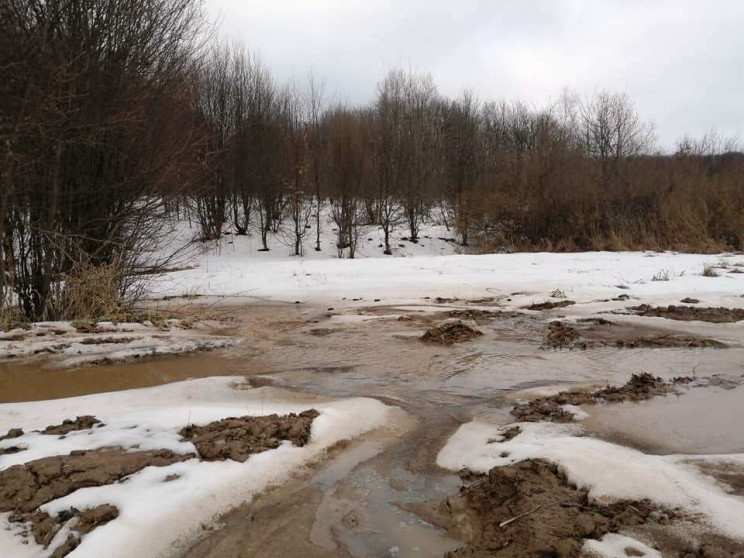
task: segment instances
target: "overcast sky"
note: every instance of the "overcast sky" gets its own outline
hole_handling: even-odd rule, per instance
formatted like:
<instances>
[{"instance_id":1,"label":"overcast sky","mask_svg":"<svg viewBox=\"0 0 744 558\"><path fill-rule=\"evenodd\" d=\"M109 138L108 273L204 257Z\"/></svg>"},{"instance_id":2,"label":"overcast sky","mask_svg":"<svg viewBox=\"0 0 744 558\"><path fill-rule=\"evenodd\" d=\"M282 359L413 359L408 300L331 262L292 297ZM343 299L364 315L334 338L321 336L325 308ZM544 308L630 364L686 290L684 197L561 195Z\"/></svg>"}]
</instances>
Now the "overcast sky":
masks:
<instances>
[{"instance_id":1,"label":"overcast sky","mask_svg":"<svg viewBox=\"0 0 744 558\"><path fill-rule=\"evenodd\" d=\"M222 37L241 38L251 50L258 52L279 79L305 80L311 70L325 83L327 93L354 103L369 101L374 94L376 85L388 68L399 64L432 74L441 93L455 97L465 86L474 89L481 100L516 99L539 106L556 99L566 86L586 96L603 87L628 92L643 117L656 123L660 146L670 149L683 133L699 135L712 128L744 140L744 20L744 0L458 0L449 2L424 0L206 0L211 19L218 22Z\"/></svg>"}]
</instances>

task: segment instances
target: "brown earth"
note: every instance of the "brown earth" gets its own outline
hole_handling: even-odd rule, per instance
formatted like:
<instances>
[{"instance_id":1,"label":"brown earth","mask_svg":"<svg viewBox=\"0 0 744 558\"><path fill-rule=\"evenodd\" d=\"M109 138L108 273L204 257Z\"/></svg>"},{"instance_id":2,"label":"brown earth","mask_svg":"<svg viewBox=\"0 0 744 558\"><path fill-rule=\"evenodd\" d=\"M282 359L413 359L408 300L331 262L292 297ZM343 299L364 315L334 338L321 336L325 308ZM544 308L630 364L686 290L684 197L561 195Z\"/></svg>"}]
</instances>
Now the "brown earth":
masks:
<instances>
[{"instance_id":1,"label":"brown earth","mask_svg":"<svg viewBox=\"0 0 744 558\"><path fill-rule=\"evenodd\" d=\"M67 419L60 424L47 426L42 432L42 434L49 435L65 435L73 431L83 430L92 428L96 425L102 425L101 421L90 415L84 415L82 416L78 416L75 420Z\"/></svg>"},{"instance_id":2,"label":"brown earth","mask_svg":"<svg viewBox=\"0 0 744 558\"><path fill-rule=\"evenodd\" d=\"M8 439L12 439L17 438L21 436L23 436L24 432L21 428L12 428L4 435L0 437L0 441Z\"/></svg>"},{"instance_id":3,"label":"brown earth","mask_svg":"<svg viewBox=\"0 0 744 558\"><path fill-rule=\"evenodd\" d=\"M553 321L548 324L548 331L545 337L545 345L551 348L560 348L569 347L581 337L579 331L575 328L563 322L557 321Z\"/></svg>"},{"instance_id":4,"label":"brown earth","mask_svg":"<svg viewBox=\"0 0 744 558\"><path fill-rule=\"evenodd\" d=\"M111 484L148 466L165 466L191 458L193 454L176 454L168 450L157 450L134 452L128 452L119 447L90 451L76 451L64 456L53 456L10 467L0 472L0 512L14 511L31 512L46 503L69 494L81 488Z\"/></svg>"},{"instance_id":5,"label":"brown earth","mask_svg":"<svg viewBox=\"0 0 744 558\"><path fill-rule=\"evenodd\" d=\"M570 300L561 300L555 302L551 301L547 301L540 303L534 303L531 305L524 307L524 309L539 311L549 310L557 308L563 308L575 304L575 302Z\"/></svg>"},{"instance_id":6,"label":"brown earth","mask_svg":"<svg viewBox=\"0 0 744 558\"><path fill-rule=\"evenodd\" d=\"M659 317L681 321L704 321L714 323L730 323L744 320L744 309L740 308L710 307L706 308L690 306L677 306L671 305L667 307L652 307L647 304L643 304L635 307L630 307L629 310L638 315L650 317Z\"/></svg>"},{"instance_id":7,"label":"brown earth","mask_svg":"<svg viewBox=\"0 0 744 558\"><path fill-rule=\"evenodd\" d=\"M421 338L422 341L435 344L448 345L469 341L481 335L481 332L462 322L458 321L446 322L428 329Z\"/></svg>"},{"instance_id":8,"label":"brown earth","mask_svg":"<svg viewBox=\"0 0 744 558\"><path fill-rule=\"evenodd\" d=\"M36 511L27 513L15 511L9 517L9 521L27 524L31 534L37 544L47 548L59 530L72 519L71 530L81 534L86 534L118 517L120 511L114 506L105 504L92 508L88 508L81 511L74 508L61 512L54 518L47 513L37 509ZM53 556L61 557L72 551L80 542L79 538L71 534L67 541L56 550Z\"/></svg>"},{"instance_id":9,"label":"brown earth","mask_svg":"<svg viewBox=\"0 0 744 558\"><path fill-rule=\"evenodd\" d=\"M309 440L313 420L320 414L312 408L297 415L293 413L283 416L273 414L268 416L227 418L201 426L192 425L184 428L179 432L183 439L193 443L200 457L204 460L210 461L230 459L242 462L246 461L250 455L279 447L282 441L288 440L297 446L303 447Z\"/></svg>"},{"instance_id":10,"label":"brown earth","mask_svg":"<svg viewBox=\"0 0 744 558\"><path fill-rule=\"evenodd\" d=\"M716 340L684 334L677 334L665 333L650 330L638 336L638 330L642 328L616 324L602 318L590 318L581 320L574 326L558 321L549 322L542 346L557 349L565 348L572 349L590 349L602 347L629 348L725 348L728 346Z\"/></svg>"},{"instance_id":11,"label":"brown earth","mask_svg":"<svg viewBox=\"0 0 744 558\"><path fill-rule=\"evenodd\" d=\"M556 466L541 460L528 460L510 466L494 468L467 487L463 487L459 495L449 497L440 503L428 506L413 506L422 518L446 529L466 541L466 545L445 555L446 558L525 557L541 557L572 558L580 556L584 539L600 538L605 534L656 520L667 521L676 515L673 511L660 510L647 502L621 502L606 506L591 502L586 491L572 488Z\"/></svg>"},{"instance_id":12,"label":"brown earth","mask_svg":"<svg viewBox=\"0 0 744 558\"><path fill-rule=\"evenodd\" d=\"M624 385L620 387L608 387L594 392L580 391L567 391L551 396L537 398L525 404L518 405L512 409L511 414L521 422L537 422L541 421L562 422L569 422L573 421L573 415L562 408L563 405L593 405L600 402L607 402L638 401L669 393L673 389L672 385L659 378L647 373L632 374L631 379ZM681 383L687 379L678 379L673 383Z\"/></svg>"}]
</instances>

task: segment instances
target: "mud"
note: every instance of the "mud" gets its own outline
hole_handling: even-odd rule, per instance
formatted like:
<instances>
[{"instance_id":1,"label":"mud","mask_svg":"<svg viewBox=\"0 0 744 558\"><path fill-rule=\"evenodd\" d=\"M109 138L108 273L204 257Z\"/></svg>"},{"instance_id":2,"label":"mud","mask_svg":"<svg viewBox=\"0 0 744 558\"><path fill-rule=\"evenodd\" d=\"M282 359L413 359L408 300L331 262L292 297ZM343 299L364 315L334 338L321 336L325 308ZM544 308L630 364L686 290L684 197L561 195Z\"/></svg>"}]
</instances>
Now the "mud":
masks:
<instances>
[{"instance_id":1,"label":"mud","mask_svg":"<svg viewBox=\"0 0 744 558\"><path fill-rule=\"evenodd\" d=\"M33 512L14 512L9 515L8 520L13 523L23 523L27 525L28 530L25 535L33 536L35 542L44 548L48 548L54 537L65 524L70 523L70 529L82 535L89 533L95 529L117 518L119 514L119 509L107 503L93 508L88 508L81 511L74 508L61 512L54 518L47 513L38 509ZM55 552L54 556L64 556L79 544L79 537L71 536L76 542L75 546L64 544L64 550L60 549Z\"/></svg>"},{"instance_id":2,"label":"mud","mask_svg":"<svg viewBox=\"0 0 744 558\"><path fill-rule=\"evenodd\" d=\"M572 488L556 466L540 460L527 460L511 466L494 468L471 484L462 488L460 493L426 509L419 508L419 512L428 520L456 534L466 541L466 545L445 555L446 558L501 557L505 558L540 557L575 558L580 556L584 540L600 538L605 534L656 520L669 522L676 514L672 511L661 511L647 502L621 502L605 506L591 502L586 491Z\"/></svg>"},{"instance_id":3,"label":"mud","mask_svg":"<svg viewBox=\"0 0 744 558\"><path fill-rule=\"evenodd\" d=\"M421 338L423 342L432 344L449 345L470 341L483 334L482 332L460 321L448 321L428 329Z\"/></svg>"},{"instance_id":4,"label":"mud","mask_svg":"<svg viewBox=\"0 0 744 558\"><path fill-rule=\"evenodd\" d=\"M553 321L548 324L548 331L545 337L545 346L552 348L564 348L572 346L581 336L577 329L563 322Z\"/></svg>"},{"instance_id":5,"label":"mud","mask_svg":"<svg viewBox=\"0 0 744 558\"><path fill-rule=\"evenodd\" d=\"M579 406L584 405L594 405L601 402L619 403L625 401L640 401L667 394L673 390L672 385L659 378L647 373L632 374L631 378L625 385L618 387L609 387L592 392L582 391L564 391L552 396L539 397L525 404L515 406L510 413L521 422L537 422L541 421L560 422L571 422L573 418L573 413L566 411L562 406L567 405ZM685 380L679 378L680 383Z\"/></svg>"},{"instance_id":6,"label":"mud","mask_svg":"<svg viewBox=\"0 0 744 558\"><path fill-rule=\"evenodd\" d=\"M165 466L194 457L193 454L180 455L167 450L158 450L135 452L127 452L121 448L108 448L103 450L73 452L65 456L52 456L13 466L0 471L0 512L14 511L25 512L35 511L39 506L83 488L111 484L148 466Z\"/></svg>"},{"instance_id":7,"label":"mud","mask_svg":"<svg viewBox=\"0 0 744 558\"><path fill-rule=\"evenodd\" d=\"M677 306L671 305L667 307L653 307L647 304L643 304L638 306L629 308L630 311L638 315L650 317L659 317L681 321L703 321L713 323L731 323L744 320L744 308L707 307L709 308L690 306Z\"/></svg>"},{"instance_id":8,"label":"mud","mask_svg":"<svg viewBox=\"0 0 744 558\"><path fill-rule=\"evenodd\" d=\"M575 302L570 300L562 300L558 301L547 301L540 303L535 303L531 305L524 307L526 310L541 311L550 310L558 308L564 308L575 304Z\"/></svg>"},{"instance_id":9,"label":"mud","mask_svg":"<svg viewBox=\"0 0 744 558\"><path fill-rule=\"evenodd\" d=\"M203 426L188 425L179 432L182 438L193 443L201 459L211 461L231 459L235 461L244 462L253 454L277 448L284 441L289 441L296 446L302 447L307 443L310 437L312 421L320 414L312 408L297 415L293 413L285 416L271 415L254 417L250 416L223 419Z\"/></svg>"},{"instance_id":10,"label":"mud","mask_svg":"<svg viewBox=\"0 0 744 558\"><path fill-rule=\"evenodd\" d=\"M665 333L639 327L633 327L623 324L619 324L600 318L579 319L574 327L566 322L554 321L549 323L544 339L543 346L547 348L560 349L579 349L583 350L610 347L622 349L688 348L692 349L705 348L728 348L726 344L714 339L679 333Z\"/></svg>"},{"instance_id":11,"label":"mud","mask_svg":"<svg viewBox=\"0 0 744 558\"><path fill-rule=\"evenodd\" d=\"M104 425L101 421L90 415L85 415L81 416L78 416L75 420L67 419L60 424L47 426L41 433L45 435L65 435L73 431L92 429L95 425L102 426Z\"/></svg>"},{"instance_id":12,"label":"mud","mask_svg":"<svg viewBox=\"0 0 744 558\"><path fill-rule=\"evenodd\" d=\"M21 428L12 428L4 435L0 437L0 441L17 438L21 436L23 436L24 432Z\"/></svg>"}]
</instances>

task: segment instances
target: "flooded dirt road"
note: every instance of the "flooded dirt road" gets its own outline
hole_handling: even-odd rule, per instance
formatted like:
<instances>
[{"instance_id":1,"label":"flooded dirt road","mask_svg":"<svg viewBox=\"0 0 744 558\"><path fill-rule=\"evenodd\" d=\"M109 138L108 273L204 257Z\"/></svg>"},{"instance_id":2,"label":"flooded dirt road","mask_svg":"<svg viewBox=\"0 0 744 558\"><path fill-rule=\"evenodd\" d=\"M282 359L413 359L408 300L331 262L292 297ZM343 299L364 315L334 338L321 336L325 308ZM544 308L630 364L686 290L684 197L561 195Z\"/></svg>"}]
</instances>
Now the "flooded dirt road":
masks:
<instances>
[{"instance_id":1,"label":"flooded dirt road","mask_svg":"<svg viewBox=\"0 0 744 558\"><path fill-rule=\"evenodd\" d=\"M149 386L209 375L243 375L253 387L274 386L302 393L335 397L368 396L397 407L394 421L386 428L333 449L326 461L285 484L224 515L220 528L207 530L185 555L190 557L259 556L334 556L377 557L440 556L461 546L463 541L408 511L423 501L439 501L457 493L462 482L458 476L435 465L437 453L459 426L476 418L501 425L514 421L509 412L517 400L554 386L599 386L624 383L632 373L647 372L665 379L681 376L715 376L726 379L717 387L639 403L624 403L593 414L585 424L594 435L652 452L702 454L744 452L744 440L733 423L741 424L742 388L736 386L744 373L744 349L734 341L739 333L693 322L679 322L660 328L644 325L642 317L622 318L613 326L603 322L576 324L579 338L588 341L586 345L553 350L546 341L549 322L561 317L561 309L524 313L502 312L495 306L460 301L435 305L423 300L421 305L323 308L289 304L252 304L232 310L236 321L233 333L243 341L235 349L125 364L57 370L42 361L27 365L3 364L0 368L0 397L3 402L53 398ZM452 318L468 320L484 334L470 341L452 345L423 344L419 339L429 326ZM637 345L638 339L658 339L671 333L688 341L669 345ZM690 340L714 338L725 348L689 344ZM714 406L719 413L696 420Z\"/></svg>"}]
</instances>

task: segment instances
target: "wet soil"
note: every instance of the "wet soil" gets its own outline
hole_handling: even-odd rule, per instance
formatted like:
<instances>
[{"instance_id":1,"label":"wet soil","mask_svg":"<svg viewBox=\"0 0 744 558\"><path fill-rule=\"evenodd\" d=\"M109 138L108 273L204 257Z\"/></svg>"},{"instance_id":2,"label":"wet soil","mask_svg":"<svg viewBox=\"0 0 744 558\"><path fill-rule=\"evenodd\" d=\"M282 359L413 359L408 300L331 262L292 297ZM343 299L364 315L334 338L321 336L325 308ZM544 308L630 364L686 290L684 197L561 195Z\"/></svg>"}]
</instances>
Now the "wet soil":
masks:
<instances>
[{"instance_id":1,"label":"wet soil","mask_svg":"<svg viewBox=\"0 0 744 558\"><path fill-rule=\"evenodd\" d=\"M727 344L714 339L679 333L663 333L651 330L647 331L643 328L619 324L601 318L579 319L575 326L561 321L549 322L544 339L544 347L555 349L595 349L608 346L623 349L693 348L728 348Z\"/></svg>"},{"instance_id":2,"label":"wet soil","mask_svg":"<svg viewBox=\"0 0 744 558\"><path fill-rule=\"evenodd\" d=\"M257 306L242 314L235 332L246 340L241 346L218 353L129 364L50 372L28 368L22 373L0 366L0 393L9 400L40 399L161 384L191 377L232 374L246 376L252 387L281 386L298 392L328 396L370 396L400 408L392 424L399 428L381 442L374 434L334 449L323 470L314 469L224 515L221 528L210 530L185 554L190 558L233 556L441 556L462 546L453 530L448 535L410 512L423 501L439 502L457 493L460 478L435 466L438 451L459 425L477 416L498 424L510 424L514 394L521 390L561 384L622 384L631 372L643 370L666 379L698 369L698 374L740 374L743 352L737 346L726 351L691 350L686 346L655 352L619 350L614 343L616 339L671 333L647 327L630 326L596 317L575 326L584 340L598 338L593 351L547 351L540 349L547 325L539 314L493 311L491 316L479 312L452 316L451 312L472 311L465 301L453 308L375 306L368 308L311 308L301 305ZM450 317L476 321L482 333L467 343L443 345L415 342L424 330ZM621 396L619 405L594 405L592 409L639 405L633 395L608 391L602 401ZM332 329L333 334L315 335L312 329ZM15 381L6 381L6 371Z\"/></svg>"},{"instance_id":3,"label":"wet soil","mask_svg":"<svg viewBox=\"0 0 744 558\"><path fill-rule=\"evenodd\" d=\"M310 437L312 421L320 414L315 410L308 410L298 414L291 413L285 416L271 415L254 417L250 416L227 418L201 426L190 425L179 431L182 438L193 443L201 459L211 461L231 459L235 461L244 462L253 454L277 448L284 441L289 441L296 446L301 447L307 443Z\"/></svg>"},{"instance_id":4,"label":"wet soil","mask_svg":"<svg viewBox=\"0 0 744 558\"><path fill-rule=\"evenodd\" d=\"M65 510L54 517L45 512L38 510L26 513L17 511L10 514L9 521L15 523L25 523L30 531L25 534L32 536L37 544L46 549L52 541L54 537L66 524L70 524L71 533L63 544L51 555L60 558L72 552L80 543L80 535L88 534L98 527L103 525L117 518L119 514L118 508L109 504L104 504L93 508L88 508L81 511L75 508Z\"/></svg>"},{"instance_id":5,"label":"wet soil","mask_svg":"<svg viewBox=\"0 0 744 558\"><path fill-rule=\"evenodd\" d=\"M562 300L558 301L547 301L540 303L534 303L523 308L528 309L526 310L541 311L550 310L558 308L564 308L575 304L575 302L570 300Z\"/></svg>"},{"instance_id":6,"label":"wet soil","mask_svg":"<svg viewBox=\"0 0 744 558\"><path fill-rule=\"evenodd\" d=\"M647 502L622 502L611 505L600 505L589 500L587 491L574 489L554 465L540 460L528 460L511 466L494 468L461 490L460 494L448 497L440 503L418 506L419 512L428 520L455 533L467 542L465 546L446 554L446 558L494 557L515 558L530 556L566 558L579 557L585 539L597 539L608 533L656 520L668 522L675 517L675 511L661 510Z\"/></svg>"},{"instance_id":7,"label":"wet soil","mask_svg":"<svg viewBox=\"0 0 744 558\"><path fill-rule=\"evenodd\" d=\"M148 466L165 466L194 457L192 454L180 455L167 450L128 452L120 448L107 448L102 450L88 451L77 451L65 456L52 456L9 467L0 471L0 512L16 511L25 512L32 512L43 504L67 495L81 488L111 484Z\"/></svg>"},{"instance_id":8,"label":"wet soil","mask_svg":"<svg viewBox=\"0 0 744 558\"><path fill-rule=\"evenodd\" d=\"M82 415L84 416L79 416L75 419L66 419L60 424L47 426L41 433L45 435L65 435L72 431L76 431L90 429L97 425L102 426L101 421L90 415Z\"/></svg>"},{"instance_id":9,"label":"wet soil","mask_svg":"<svg viewBox=\"0 0 744 558\"><path fill-rule=\"evenodd\" d=\"M421 338L423 342L427 343L445 345L450 345L469 341L483 334L478 330L458 320L459 321L449 321L430 328L425 332Z\"/></svg>"},{"instance_id":10,"label":"wet soil","mask_svg":"<svg viewBox=\"0 0 744 558\"><path fill-rule=\"evenodd\" d=\"M510 412L520 422L538 422L542 421L559 422L572 422L574 414L564 409L565 405L579 406L584 405L594 405L598 403L619 403L625 401L641 401L669 393L673 388L673 384L686 382L687 378L680 378L670 383L648 373L632 374L631 379L621 387L609 387L594 391L563 391L555 395L535 398L527 403L515 406Z\"/></svg>"},{"instance_id":11,"label":"wet soil","mask_svg":"<svg viewBox=\"0 0 744 558\"><path fill-rule=\"evenodd\" d=\"M731 323L744 320L744 308L707 307L709 308L690 306L677 306L671 305L667 307L653 307L647 304L643 304L638 306L629 308L630 311L638 315L650 317L659 317L681 321L702 321L714 323Z\"/></svg>"}]
</instances>

